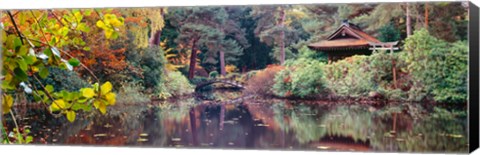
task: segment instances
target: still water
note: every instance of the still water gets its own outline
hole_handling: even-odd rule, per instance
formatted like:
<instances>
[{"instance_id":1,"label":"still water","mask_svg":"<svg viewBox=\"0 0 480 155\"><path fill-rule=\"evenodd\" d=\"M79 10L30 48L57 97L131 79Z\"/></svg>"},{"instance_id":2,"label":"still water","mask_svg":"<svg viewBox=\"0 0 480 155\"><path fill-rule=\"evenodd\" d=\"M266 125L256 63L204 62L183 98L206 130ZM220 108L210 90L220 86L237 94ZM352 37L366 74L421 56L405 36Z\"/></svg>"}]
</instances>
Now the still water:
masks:
<instances>
[{"instance_id":1,"label":"still water","mask_svg":"<svg viewBox=\"0 0 480 155\"><path fill-rule=\"evenodd\" d=\"M117 146L211 148L262 149L276 149L350 151L374 151L389 152L393 151L412 152L468 152L467 119L465 115L452 113L436 109L427 112L413 104L403 104L396 106L377 107L337 103L317 103L267 99L251 99L237 104L204 104L192 99L185 99L169 103L153 103L146 106L113 106L106 115L94 114L78 117L74 123L68 123L64 118L56 119L33 113L25 114L24 119L20 120L21 124L30 126L36 144L73 145L94 145Z\"/></svg>"}]
</instances>

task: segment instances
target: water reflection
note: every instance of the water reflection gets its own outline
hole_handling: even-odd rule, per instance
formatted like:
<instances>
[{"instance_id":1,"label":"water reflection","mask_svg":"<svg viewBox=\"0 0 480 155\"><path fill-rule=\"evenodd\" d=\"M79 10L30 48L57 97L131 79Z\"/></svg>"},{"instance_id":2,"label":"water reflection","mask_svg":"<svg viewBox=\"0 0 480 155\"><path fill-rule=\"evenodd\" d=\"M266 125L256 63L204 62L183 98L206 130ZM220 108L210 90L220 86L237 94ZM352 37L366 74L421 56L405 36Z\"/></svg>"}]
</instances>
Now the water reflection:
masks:
<instances>
[{"instance_id":1,"label":"water reflection","mask_svg":"<svg viewBox=\"0 0 480 155\"><path fill-rule=\"evenodd\" d=\"M357 105L335 104L316 104L302 103L278 100L259 100L247 101L241 104L219 105L193 104L196 100L188 100L177 103L148 106L138 106L118 107L106 115L94 115L81 117L73 123L54 123L37 121L36 126L44 126L32 131L36 134L36 142L41 143L39 139L43 137L48 144L93 145L128 146L181 147L243 148L258 149L298 149L360 151L453 152L466 152L468 148L466 119L461 116L455 117L449 113L438 109L431 114L420 113L412 113L413 109L403 106L392 106L378 109L374 107Z\"/></svg>"}]
</instances>

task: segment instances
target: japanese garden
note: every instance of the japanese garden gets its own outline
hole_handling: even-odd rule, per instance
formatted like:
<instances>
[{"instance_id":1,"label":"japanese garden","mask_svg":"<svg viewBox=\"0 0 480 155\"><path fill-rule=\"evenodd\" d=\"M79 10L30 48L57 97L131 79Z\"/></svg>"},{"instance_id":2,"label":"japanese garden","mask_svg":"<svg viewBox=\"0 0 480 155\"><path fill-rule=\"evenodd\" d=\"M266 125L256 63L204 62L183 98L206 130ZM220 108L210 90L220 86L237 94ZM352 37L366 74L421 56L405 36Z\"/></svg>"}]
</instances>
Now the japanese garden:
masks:
<instances>
[{"instance_id":1,"label":"japanese garden","mask_svg":"<svg viewBox=\"0 0 480 155\"><path fill-rule=\"evenodd\" d=\"M403 152L468 152L467 110L468 106L468 2L430 2L425 3L392 3L231 6L115 8L25 10L5 10L0 13L0 34L2 58L1 76L1 105L0 144L128 146L207 148L322 150Z\"/></svg>"}]
</instances>

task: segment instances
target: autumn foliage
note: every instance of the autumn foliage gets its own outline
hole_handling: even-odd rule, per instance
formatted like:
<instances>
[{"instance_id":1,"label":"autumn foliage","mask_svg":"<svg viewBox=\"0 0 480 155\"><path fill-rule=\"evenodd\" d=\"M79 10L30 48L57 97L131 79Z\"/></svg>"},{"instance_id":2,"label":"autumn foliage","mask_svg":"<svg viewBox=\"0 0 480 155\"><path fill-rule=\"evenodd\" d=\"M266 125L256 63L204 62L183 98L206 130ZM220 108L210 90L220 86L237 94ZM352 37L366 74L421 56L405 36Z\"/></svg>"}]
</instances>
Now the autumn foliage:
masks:
<instances>
[{"instance_id":1,"label":"autumn foliage","mask_svg":"<svg viewBox=\"0 0 480 155\"><path fill-rule=\"evenodd\" d=\"M247 82L247 86L245 91L248 93L254 93L266 95L272 94L271 89L275 82L274 81L275 75L279 72L285 69L285 67L284 66L276 65L268 65L264 70L256 71L256 72Z\"/></svg>"}]
</instances>

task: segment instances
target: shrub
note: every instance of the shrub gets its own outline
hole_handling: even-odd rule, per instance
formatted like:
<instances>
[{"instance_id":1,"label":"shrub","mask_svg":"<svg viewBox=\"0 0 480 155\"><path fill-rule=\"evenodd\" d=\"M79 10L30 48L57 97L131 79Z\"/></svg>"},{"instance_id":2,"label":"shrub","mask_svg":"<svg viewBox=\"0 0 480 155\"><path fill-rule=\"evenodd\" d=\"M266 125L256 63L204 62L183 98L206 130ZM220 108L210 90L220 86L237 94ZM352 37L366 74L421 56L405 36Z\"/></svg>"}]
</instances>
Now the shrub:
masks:
<instances>
[{"instance_id":1,"label":"shrub","mask_svg":"<svg viewBox=\"0 0 480 155\"><path fill-rule=\"evenodd\" d=\"M276 74L285 68L283 66L275 65L269 65L263 70L257 71L253 71L256 73L252 75L249 71L248 75L252 76L247 80L246 93L252 94L267 95L272 95L273 93L271 90L272 86L273 88L275 75Z\"/></svg>"},{"instance_id":2,"label":"shrub","mask_svg":"<svg viewBox=\"0 0 480 155\"><path fill-rule=\"evenodd\" d=\"M374 76L370 71L370 67L367 61L368 56L354 56L347 58L325 66L325 71L327 82L327 87L332 90L335 95L342 97L360 97L367 96L372 91L376 90L376 85L374 81Z\"/></svg>"},{"instance_id":3,"label":"shrub","mask_svg":"<svg viewBox=\"0 0 480 155\"><path fill-rule=\"evenodd\" d=\"M165 82L165 86L168 93L169 94L168 97L173 96L180 96L190 94L194 92L194 86L191 85L188 79L184 76L183 76L181 72L176 71L174 72L169 72Z\"/></svg>"},{"instance_id":4,"label":"shrub","mask_svg":"<svg viewBox=\"0 0 480 155\"><path fill-rule=\"evenodd\" d=\"M299 58L304 58L317 60L321 62L328 62L328 59L326 54L322 52L318 52L310 49L306 46L303 46L303 47L299 49Z\"/></svg>"},{"instance_id":5,"label":"shrub","mask_svg":"<svg viewBox=\"0 0 480 155\"><path fill-rule=\"evenodd\" d=\"M301 98L317 96L320 93L326 93L327 91L324 78L323 67L326 65L316 60L310 59L301 58L294 61L290 61L285 64L290 67L282 71L277 74L274 79L275 83L273 86L273 91L275 95L287 97L290 96L301 97Z\"/></svg>"},{"instance_id":6,"label":"shrub","mask_svg":"<svg viewBox=\"0 0 480 155\"><path fill-rule=\"evenodd\" d=\"M162 77L164 69L163 69L165 62L165 61L163 52L164 51L157 47L149 47L143 51L141 59L140 64L143 70L144 84L146 88L152 88L154 89L162 83Z\"/></svg>"},{"instance_id":7,"label":"shrub","mask_svg":"<svg viewBox=\"0 0 480 155\"><path fill-rule=\"evenodd\" d=\"M216 71L213 71L209 73L209 78L217 78L219 75L220 74Z\"/></svg>"},{"instance_id":8,"label":"shrub","mask_svg":"<svg viewBox=\"0 0 480 155\"><path fill-rule=\"evenodd\" d=\"M130 104L134 103L137 104L142 103L146 103L150 101L150 98L142 92L143 88L141 84L134 82L130 83L125 83L120 87L117 97L117 104Z\"/></svg>"},{"instance_id":9,"label":"shrub","mask_svg":"<svg viewBox=\"0 0 480 155\"><path fill-rule=\"evenodd\" d=\"M196 85L200 84L209 80L209 79L204 77L198 76L196 76L192 79L190 79L190 82L195 85ZM211 85L207 85L209 86L206 86L196 91L209 91L213 90L213 86Z\"/></svg>"},{"instance_id":10,"label":"shrub","mask_svg":"<svg viewBox=\"0 0 480 155\"><path fill-rule=\"evenodd\" d=\"M50 74L44 79L40 79L41 83L46 86L47 85L51 85L54 87L54 91L59 91L63 90L72 91L77 91L82 88L89 86L88 82L84 80L75 72L63 69L56 67L49 67L48 69ZM41 87L36 80L31 79L30 81L34 83L36 88L41 88Z\"/></svg>"},{"instance_id":11,"label":"shrub","mask_svg":"<svg viewBox=\"0 0 480 155\"><path fill-rule=\"evenodd\" d=\"M430 35L427 30L423 29L418 31L417 31L405 41L405 51L408 53L402 58L409 64L407 68L412 77L413 86L409 93L410 100L420 100L426 98L432 98L438 102L445 102L454 103L465 102L467 98L468 58L468 50L467 43L463 42L448 43L442 40L436 38Z\"/></svg>"}]
</instances>

